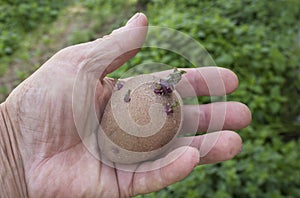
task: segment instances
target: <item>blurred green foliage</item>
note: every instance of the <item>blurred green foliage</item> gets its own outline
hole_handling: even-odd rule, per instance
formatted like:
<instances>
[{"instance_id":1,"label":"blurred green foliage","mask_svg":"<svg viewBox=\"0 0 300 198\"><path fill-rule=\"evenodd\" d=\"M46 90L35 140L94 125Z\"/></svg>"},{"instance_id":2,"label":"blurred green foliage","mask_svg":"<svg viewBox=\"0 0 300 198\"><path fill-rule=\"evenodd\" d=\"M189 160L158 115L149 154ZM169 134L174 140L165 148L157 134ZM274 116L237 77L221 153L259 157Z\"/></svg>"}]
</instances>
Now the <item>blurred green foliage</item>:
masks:
<instances>
[{"instance_id":1,"label":"blurred green foliage","mask_svg":"<svg viewBox=\"0 0 300 198\"><path fill-rule=\"evenodd\" d=\"M67 1L50 1L14 0L0 0L0 57L1 61L0 66L0 76L4 74L6 70L11 59L10 57L17 51L24 38L25 35L34 30L44 23L49 23L56 19L58 15L60 10L68 4Z\"/></svg>"},{"instance_id":2,"label":"blurred green foliage","mask_svg":"<svg viewBox=\"0 0 300 198\"><path fill-rule=\"evenodd\" d=\"M168 187L158 192L140 197L275 197L300 197L300 143L299 139L300 127L296 120L300 107L300 83L299 72L300 56L298 35L300 14L300 0L278 0L271 1L263 0L201 0L192 0L188 1L180 0L167 1L161 0L139 0L137 9L146 8L145 12L149 19L150 25L169 27L186 33L202 44L214 59L217 65L231 69L237 74L240 80L240 85L238 90L226 98L230 100L241 101L249 106L253 115L253 123L247 128L239 131L244 141L243 152L234 159L220 164L201 166L197 167L191 175L184 180ZM56 19L63 20L69 5L79 5L88 11L80 13L81 23L92 22L92 26L72 32L67 39L70 45L94 39L99 36L100 31L107 33L124 23L127 18L134 12L136 1L109 0L39 1L25 0L27 1L0 0L0 77L5 71L18 50L24 50L20 57L28 61L32 55L24 52L35 44L26 43L27 48L22 48L23 39L28 36L41 38L45 45L50 45L56 41L50 34L55 28L49 24ZM163 49L143 48L135 57L110 76L119 77L129 70L128 75L152 72L148 67L135 67L136 65L156 62L174 67L196 67L201 65L195 65L179 55ZM23 71L17 71L18 77L24 79L29 74ZM0 94L7 92L6 88L0 86ZM62 22L62 26L71 23L69 19ZM215 63L204 61L201 66ZM43 29L37 35L36 29ZM66 31L61 27L56 27L61 31Z\"/></svg>"}]
</instances>

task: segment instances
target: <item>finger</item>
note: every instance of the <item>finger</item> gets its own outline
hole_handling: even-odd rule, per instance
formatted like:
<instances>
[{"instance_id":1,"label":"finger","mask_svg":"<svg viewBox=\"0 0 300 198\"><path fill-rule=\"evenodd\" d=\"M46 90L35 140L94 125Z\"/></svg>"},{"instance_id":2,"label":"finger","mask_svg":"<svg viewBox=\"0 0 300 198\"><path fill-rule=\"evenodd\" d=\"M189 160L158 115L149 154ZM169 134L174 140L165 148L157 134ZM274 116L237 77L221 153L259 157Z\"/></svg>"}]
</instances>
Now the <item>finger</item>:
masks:
<instances>
[{"instance_id":1,"label":"finger","mask_svg":"<svg viewBox=\"0 0 300 198\"><path fill-rule=\"evenodd\" d=\"M165 161L172 161L175 157L176 159L172 162L167 165L161 168L150 171L144 172L136 172L133 179L132 188L133 195L144 194L152 192L157 191L163 188L181 180L189 175L194 168L199 162L199 153L197 149L189 147L181 147L168 154L166 157L153 162L146 162L141 165L138 169L146 170L149 169L154 169L151 167L161 164L165 163ZM178 157L176 156L181 155Z\"/></svg>"},{"instance_id":2,"label":"finger","mask_svg":"<svg viewBox=\"0 0 300 198\"><path fill-rule=\"evenodd\" d=\"M115 43L119 46L120 50L119 54L122 54L116 58L106 69L103 74L104 78L107 74L112 72L122 65L127 61L132 58L137 54L144 42L146 37L148 21L146 16L142 13L138 13L132 17L127 23L126 26L123 27L112 32L112 34L106 37L106 39L110 37L112 37Z\"/></svg>"},{"instance_id":3,"label":"finger","mask_svg":"<svg viewBox=\"0 0 300 198\"><path fill-rule=\"evenodd\" d=\"M224 130L238 130L243 128L249 125L251 121L251 112L247 106L239 102L218 102L209 104L201 105L184 105L184 118L182 130L182 134L189 134L197 132L202 132Z\"/></svg>"},{"instance_id":4,"label":"finger","mask_svg":"<svg viewBox=\"0 0 300 198\"><path fill-rule=\"evenodd\" d=\"M241 152L242 148L242 140L240 136L236 133L232 131L221 131L215 132L199 136L191 137L186 137L178 138L177 142L175 143L176 147L183 146L190 146L198 149L200 154L200 160L199 164L209 164L216 163L224 161L231 159L239 153Z\"/></svg>"},{"instance_id":5,"label":"finger","mask_svg":"<svg viewBox=\"0 0 300 198\"><path fill-rule=\"evenodd\" d=\"M106 74L111 72L120 66L135 55L143 44L147 33L147 27L148 23L147 18L143 13L138 13L129 20L125 26L113 31L111 34L97 40L68 47L59 52L55 57L60 57L72 64L72 69L76 72L80 71L82 72L95 74L99 77L103 78Z\"/></svg>"},{"instance_id":6,"label":"finger","mask_svg":"<svg viewBox=\"0 0 300 198\"><path fill-rule=\"evenodd\" d=\"M237 88L238 84L238 79L236 75L231 70L219 67L203 67L199 68L180 68L188 73L183 74L181 81L176 85L176 89L182 97L187 97L204 95L219 96L228 94L232 92ZM166 71L154 73L154 75L160 77L158 78L163 78L173 71L171 69Z\"/></svg>"}]
</instances>

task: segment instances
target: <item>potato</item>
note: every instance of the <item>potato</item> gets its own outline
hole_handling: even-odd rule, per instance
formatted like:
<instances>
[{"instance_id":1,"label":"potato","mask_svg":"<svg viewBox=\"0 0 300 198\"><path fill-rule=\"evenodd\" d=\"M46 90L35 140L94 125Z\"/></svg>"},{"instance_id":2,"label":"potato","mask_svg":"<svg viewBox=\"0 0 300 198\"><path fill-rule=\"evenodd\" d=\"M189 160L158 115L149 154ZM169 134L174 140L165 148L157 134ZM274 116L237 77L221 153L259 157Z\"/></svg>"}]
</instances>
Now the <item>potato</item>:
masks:
<instances>
[{"instance_id":1,"label":"potato","mask_svg":"<svg viewBox=\"0 0 300 198\"><path fill-rule=\"evenodd\" d=\"M98 137L98 141L101 151L107 158L113 162L124 164L129 164L136 163L147 160L153 159L167 150L175 139L181 129L183 117L183 104L180 95L175 91L173 87L165 93L159 93L162 89L161 84L165 81L150 75L143 75L132 78L124 83L122 87L117 85L120 89L114 91L102 117L101 124L102 131Z\"/></svg>"}]
</instances>

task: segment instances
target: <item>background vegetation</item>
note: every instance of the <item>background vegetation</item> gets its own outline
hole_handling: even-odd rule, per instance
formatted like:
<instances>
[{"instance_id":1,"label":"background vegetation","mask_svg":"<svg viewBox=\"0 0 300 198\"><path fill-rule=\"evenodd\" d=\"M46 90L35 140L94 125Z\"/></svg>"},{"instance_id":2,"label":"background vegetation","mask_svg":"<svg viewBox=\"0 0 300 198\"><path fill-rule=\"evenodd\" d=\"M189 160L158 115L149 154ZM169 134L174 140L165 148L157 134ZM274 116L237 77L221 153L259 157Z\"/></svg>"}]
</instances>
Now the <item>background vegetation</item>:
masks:
<instances>
[{"instance_id":1,"label":"background vegetation","mask_svg":"<svg viewBox=\"0 0 300 198\"><path fill-rule=\"evenodd\" d=\"M281 1L237 0L193 0L189 1L179 0L168 1L158 0L150 0L128 1L114 0L32 1L0 0L0 77L0 84L1 100L3 100L11 90L57 51L65 46L91 40L108 33L113 29L123 24L135 11L144 11L148 17L151 25L170 27L186 33L201 43L212 56L218 66L230 68L240 77L240 88L226 99L241 101L249 106L253 114L253 123L247 128L239 131L244 141L243 152L234 159L220 164L200 166L185 180L157 192L140 197L276 197L300 197L300 128L299 124L300 94L300 64L299 37L300 1L296 0ZM136 64L146 63L150 61L156 61L176 66L186 65L191 66L175 54L160 49L145 49L112 75L116 77Z\"/></svg>"}]
</instances>

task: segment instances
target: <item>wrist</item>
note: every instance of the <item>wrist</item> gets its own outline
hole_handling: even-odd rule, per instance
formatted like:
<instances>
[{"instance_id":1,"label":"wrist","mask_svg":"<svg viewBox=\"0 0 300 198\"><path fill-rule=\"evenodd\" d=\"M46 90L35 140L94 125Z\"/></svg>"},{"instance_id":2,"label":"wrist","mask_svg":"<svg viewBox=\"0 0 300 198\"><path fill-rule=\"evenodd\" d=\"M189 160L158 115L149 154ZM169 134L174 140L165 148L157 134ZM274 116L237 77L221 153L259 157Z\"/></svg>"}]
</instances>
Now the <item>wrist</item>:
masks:
<instances>
[{"instance_id":1,"label":"wrist","mask_svg":"<svg viewBox=\"0 0 300 198\"><path fill-rule=\"evenodd\" d=\"M6 106L3 102L0 106L0 178L1 176L0 185L0 191L3 197L27 197L27 191L25 179L25 175L23 163L22 159L18 145L17 135L13 129L12 123L10 119L6 110Z\"/></svg>"}]
</instances>

